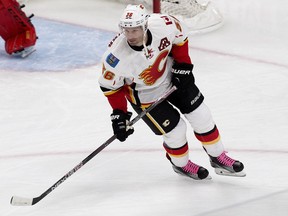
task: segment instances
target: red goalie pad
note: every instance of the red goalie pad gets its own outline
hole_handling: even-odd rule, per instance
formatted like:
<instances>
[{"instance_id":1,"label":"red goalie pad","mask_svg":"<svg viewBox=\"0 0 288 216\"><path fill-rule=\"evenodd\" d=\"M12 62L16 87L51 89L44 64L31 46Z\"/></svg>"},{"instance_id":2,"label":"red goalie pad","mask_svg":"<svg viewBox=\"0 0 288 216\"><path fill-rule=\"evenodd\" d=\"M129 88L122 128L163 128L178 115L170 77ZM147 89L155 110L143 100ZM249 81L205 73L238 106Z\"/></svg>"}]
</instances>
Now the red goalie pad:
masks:
<instances>
[{"instance_id":1,"label":"red goalie pad","mask_svg":"<svg viewBox=\"0 0 288 216\"><path fill-rule=\"evenodd\" d=\"M5 51L9 54L20 52L27 48L35 45L37 38L34 26L33 25L30 20L22 10L19 4L16 0L0 0L0 35L5 41Z\"/></svg>"}]
</instances>

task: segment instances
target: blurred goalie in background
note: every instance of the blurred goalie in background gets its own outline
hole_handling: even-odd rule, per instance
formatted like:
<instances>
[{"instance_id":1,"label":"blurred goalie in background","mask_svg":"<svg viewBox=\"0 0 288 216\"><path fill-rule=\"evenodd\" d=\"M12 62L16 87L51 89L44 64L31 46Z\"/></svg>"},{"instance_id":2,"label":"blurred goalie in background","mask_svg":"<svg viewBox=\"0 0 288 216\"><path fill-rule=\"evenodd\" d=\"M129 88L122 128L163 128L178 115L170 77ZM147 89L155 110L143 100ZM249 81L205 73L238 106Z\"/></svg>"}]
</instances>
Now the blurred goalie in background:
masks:
<instances>
[{"instance_id":1,"label":"blurred goalie in background","mask_svg":"<svg viewBox=\"0 0 288 216\"><path fill-rule=\"evenodd\" d=\"M0 0L0 36L4 39L5 43L5 49L7 53L14 56L18 56L25 57L35 51L34 46L36 42L37 38L35 28L31 22L32 15L28 17L26 15L21 9L26 5L21 5L15 0Z\"/></svg>"}]
</instances>

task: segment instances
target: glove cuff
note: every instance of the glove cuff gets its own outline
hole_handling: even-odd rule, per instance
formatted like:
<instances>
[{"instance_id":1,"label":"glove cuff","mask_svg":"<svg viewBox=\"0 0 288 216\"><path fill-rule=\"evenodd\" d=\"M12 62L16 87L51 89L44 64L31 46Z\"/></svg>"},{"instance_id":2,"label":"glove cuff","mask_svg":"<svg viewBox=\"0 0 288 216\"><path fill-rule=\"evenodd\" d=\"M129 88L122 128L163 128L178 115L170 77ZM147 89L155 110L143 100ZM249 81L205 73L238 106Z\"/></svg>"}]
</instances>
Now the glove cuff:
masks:
<instances>
[{"instance_id":1,"label":"glove cuff","mask_svg":"<svg viewBox=\"0 0 288 216\"><path fill-rule=\"evenodd\" d=\"M172 67L171 73L172 72L173 74L186 75L190 75L190 72L191 74L194 67L194 65L193 64L183 63L174 63Z\"/></svg>"},{"instance_id":2,"label":"glove cuff","mask_svg":"<svg viewBox=\"0 0 288 216\"><path fill-rule=\"evenodd\" d=\"M111 115L110 116L112 122L115 121L123 120L127 120L129 121L132 115L132 114L133 113L128 111L126 114L124 111L118 109L114 109Z\"/></svg>"}]
</instances>

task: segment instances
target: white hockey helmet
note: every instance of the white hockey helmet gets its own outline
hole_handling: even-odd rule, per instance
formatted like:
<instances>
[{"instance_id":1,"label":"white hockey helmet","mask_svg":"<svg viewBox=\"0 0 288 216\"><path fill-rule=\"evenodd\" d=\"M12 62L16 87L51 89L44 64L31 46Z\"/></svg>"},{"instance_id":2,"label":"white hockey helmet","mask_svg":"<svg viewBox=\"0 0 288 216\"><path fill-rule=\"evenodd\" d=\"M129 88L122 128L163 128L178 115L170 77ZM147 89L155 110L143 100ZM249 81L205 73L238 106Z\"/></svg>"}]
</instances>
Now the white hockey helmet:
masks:
<instances>
[{"instance_id":1,"label":"white hockey helmet","mask_svg":"<svg viewBox=\"0 0 288 216\"><path fill-rule=\"evenodd\" d=\"M135 5L130 5L129 3L125 9L120 19L119 26L122 31L123 28L136 27L140 26L144 29L142 30L145 31L147 30L147 21L149 16L146 9L143 4Z\"/></svg>"}]
</instances>

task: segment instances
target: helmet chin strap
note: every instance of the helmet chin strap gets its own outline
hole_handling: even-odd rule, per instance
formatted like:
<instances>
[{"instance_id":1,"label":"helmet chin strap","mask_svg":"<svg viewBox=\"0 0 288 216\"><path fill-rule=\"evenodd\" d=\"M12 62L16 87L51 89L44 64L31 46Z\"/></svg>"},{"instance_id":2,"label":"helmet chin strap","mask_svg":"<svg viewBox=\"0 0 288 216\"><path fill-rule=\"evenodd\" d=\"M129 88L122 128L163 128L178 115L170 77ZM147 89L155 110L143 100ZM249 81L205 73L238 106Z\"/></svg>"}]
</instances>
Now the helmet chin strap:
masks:
<instances>
[{"instance_id":1,"label":"helmet chin strap","mask_svg":"<svg viewBox=\"0 0 288 216\"><path fill-rule=\"evenodd\" d=\"M149 58L149 54L148 49L146 45L147 39L147 28L144 33L143 39L143 43L144 51L146 58Z\"/></svg>"}]
</instances>

